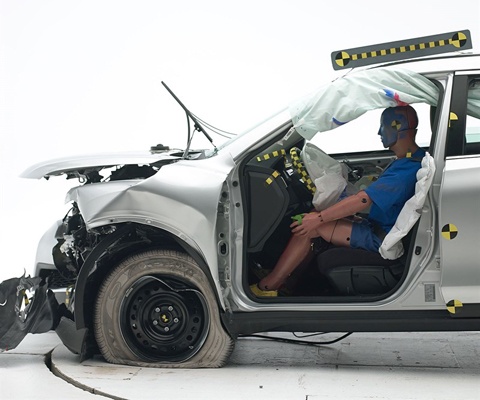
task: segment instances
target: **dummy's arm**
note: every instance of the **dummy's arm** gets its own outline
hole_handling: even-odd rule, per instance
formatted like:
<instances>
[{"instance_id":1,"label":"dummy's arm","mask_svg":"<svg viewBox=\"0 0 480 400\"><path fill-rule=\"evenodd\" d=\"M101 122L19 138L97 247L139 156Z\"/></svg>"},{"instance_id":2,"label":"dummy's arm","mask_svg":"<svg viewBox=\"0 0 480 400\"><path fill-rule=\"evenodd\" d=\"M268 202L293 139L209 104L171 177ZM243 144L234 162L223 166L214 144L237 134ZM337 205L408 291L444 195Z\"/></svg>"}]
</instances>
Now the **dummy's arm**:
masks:
<instances>
[{"instance_id":1,"label":"dummy's arm","mask_svg":"<svg viewBox=\"0 0 480 400\"><path fill-rule=\"evenodd\" d=\"M327 222L340 219L346 217L350 216L365 209L371 205L372 201L365 191L361 191L356 194L348 197L320 212L318 216L322 222Z\"/></svg>"}]
</instances>

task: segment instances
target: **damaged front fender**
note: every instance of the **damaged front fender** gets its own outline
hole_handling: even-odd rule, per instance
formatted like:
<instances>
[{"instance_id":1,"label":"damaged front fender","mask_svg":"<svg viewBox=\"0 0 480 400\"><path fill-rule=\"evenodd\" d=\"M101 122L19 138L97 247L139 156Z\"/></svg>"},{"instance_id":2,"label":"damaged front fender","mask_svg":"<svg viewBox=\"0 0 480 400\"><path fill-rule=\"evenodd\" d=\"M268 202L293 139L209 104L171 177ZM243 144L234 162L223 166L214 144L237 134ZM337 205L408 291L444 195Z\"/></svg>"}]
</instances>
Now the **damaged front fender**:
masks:
<instances>
[{"instance_id":1,"label":"damaged front fender","mask_svg":"<svg viewBox=\"0 0 480 400\"><path fill-rule=\"evenodd\" d=\"M19 278L11 278L0 283L0 351L4 351L11 350L17 347L28 333L43 333L55 328L58 324L59 316L59 306L52 291L47 289L47 285L41 282L41 278L37 277L27 277L23 276Z\"/></svg>"}]
</instances>

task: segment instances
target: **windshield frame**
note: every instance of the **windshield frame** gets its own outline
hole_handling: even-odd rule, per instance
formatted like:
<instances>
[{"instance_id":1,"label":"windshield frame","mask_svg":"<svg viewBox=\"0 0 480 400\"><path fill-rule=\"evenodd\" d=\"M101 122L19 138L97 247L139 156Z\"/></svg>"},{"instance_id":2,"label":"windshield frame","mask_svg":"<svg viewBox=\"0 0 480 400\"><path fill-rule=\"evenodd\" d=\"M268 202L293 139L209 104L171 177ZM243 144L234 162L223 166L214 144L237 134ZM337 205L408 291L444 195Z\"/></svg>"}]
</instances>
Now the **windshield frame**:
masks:
<instances>
[{"instance_id":1,"label":"windshield frame","mask_svg":"<svg viewBox=\"0 0 480 400\"><path fill-rule=\"evenodd\" d=\"M267 118L261 121L252 127L226 141L220 145L213 149L205 150L205 158L209 158L226 151L230 152L230 153L234 159L238 157L238 155L256 143L261 141L280 126L292 121L288 112L288 107L285 107Z\"/></svg>"}]
</instances>

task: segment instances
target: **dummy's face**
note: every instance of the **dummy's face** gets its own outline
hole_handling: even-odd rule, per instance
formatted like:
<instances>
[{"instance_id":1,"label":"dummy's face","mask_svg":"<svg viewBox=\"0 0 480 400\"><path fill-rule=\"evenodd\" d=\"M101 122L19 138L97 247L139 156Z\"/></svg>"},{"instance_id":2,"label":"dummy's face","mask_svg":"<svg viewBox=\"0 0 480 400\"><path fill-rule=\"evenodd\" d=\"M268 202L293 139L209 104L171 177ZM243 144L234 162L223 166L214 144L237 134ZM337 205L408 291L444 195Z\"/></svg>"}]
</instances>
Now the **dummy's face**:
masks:
<instances>
[{"instance_id":1,"label":"dummy's face","mask_svg":"<svg viewBox=\"0 0 480 400\"><path fill-rule=\"evenodd\" d=\"M380 127L378 134L380 135L384 148L390 148L396 144L398 140L406 137L408 131L416 128L418 121L415 111L413 109L405 107L398 107L394 108L389 108L385 109L381 116Z\"/></svg>"},{"instance_id":2,"label":"dummy's face","mask_svg":"<svg viewBox=\"0 0 480 400\"><path fill-rule=\"evenodd\" d=\"M398 134L395 127L389 126L384 125L384 122L382 117L381 124L378 134L380 135L383 146L386 148L393 146L397 141L398 137Z\"/></svg>"}]
</instances>

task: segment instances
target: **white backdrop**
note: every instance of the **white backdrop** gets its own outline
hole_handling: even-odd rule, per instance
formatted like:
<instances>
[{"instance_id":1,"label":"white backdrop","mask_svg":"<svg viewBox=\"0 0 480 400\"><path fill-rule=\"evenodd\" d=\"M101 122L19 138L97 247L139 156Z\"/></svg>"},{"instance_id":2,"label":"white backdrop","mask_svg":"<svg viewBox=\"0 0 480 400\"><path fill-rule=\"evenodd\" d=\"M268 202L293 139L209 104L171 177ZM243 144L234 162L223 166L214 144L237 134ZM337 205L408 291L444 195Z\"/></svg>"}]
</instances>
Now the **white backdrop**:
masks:
<instances>
[{"instance_id":1,"label":"white backdrop","mask_svg":"<svg viewBox=\"0 0 480 400\"><path fill-rule=\"evenodd\" d=\"M274 0L245 0L238 2L215 0L164 1L160 0L123 1L119 0L72 1L56 0L0 0L0 163L2 174L0 201L0 280L22 274L24 269L31 273L38 239L55 220L63 217L66 188L75 184L62 178L37 181L18 178L19 174L31 164L47 159L83 153L148 149L158 143L182 147L186 139L185 115L161 85L164 80L194 113L215 126L238 133L286 106L293 100L336 76L330 64L330 53L335 50L466 29L471 29L475 51L480 47L480 4L478 0L452 2L407 0L390 5L384 0L360 1ZM192 147L203 147L206 143L200 139Z\"/></svg>"}]
</instances>

